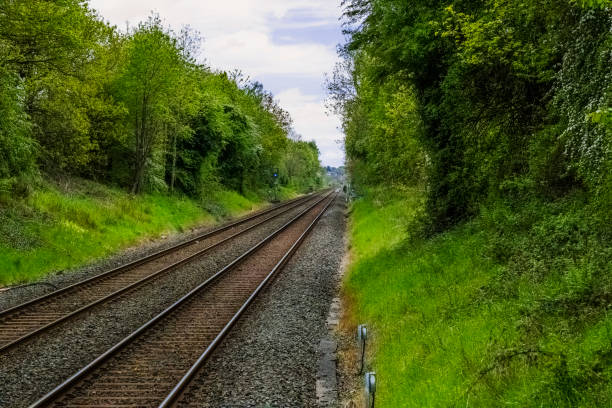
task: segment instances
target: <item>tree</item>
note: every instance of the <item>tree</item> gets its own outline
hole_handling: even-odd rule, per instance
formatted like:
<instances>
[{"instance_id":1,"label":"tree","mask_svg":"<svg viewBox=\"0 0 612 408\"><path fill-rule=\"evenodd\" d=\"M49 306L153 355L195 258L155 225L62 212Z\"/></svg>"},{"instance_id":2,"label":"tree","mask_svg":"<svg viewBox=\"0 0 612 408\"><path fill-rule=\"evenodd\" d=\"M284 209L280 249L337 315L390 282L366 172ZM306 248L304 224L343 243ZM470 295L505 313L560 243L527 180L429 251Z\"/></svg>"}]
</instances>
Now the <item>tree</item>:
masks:
<instances>
[{"instance_id":1,"label":"tree","mask_svg":"<svg viewBox=\"0 0 612 408\"><path fill-rule=\"evenodd\" d=\"M33 124L32 131L40 147L39 158L48 170L55 169L83 170L88 164L93 147L89 135L88 106L95 104L98 90L96 84L88 80L95 63L96 51L112 32L83 2L75 0L47 1L37 0L26 0L20 1L8 0L0 2L0 64L20 78L24 93L23 106Z\"/></svg>"},{"instance_id":2,"label":"tree","mask_svg":"<svg viewBox=\"0 0 612 408\"><path fill-rule=\"evenodd\" d=\"M197 198L211 188L228 188L243 192L260 192L266 189L274 171L282 166L292 129L291 117L259 83L252 83L237 70L230 74L215 72L196 62L201 40L200 34L186 26L178 34L165 26L156 14L124 33L105 23L85 2L77 0L0 0L0 166L0 190L8 192L21 176L36 173L37 166L46 175L76 175L123 186L136 193L146 190L179 190Z\"/></svg>"},{"instance_id":3,"label":"tree","mask_svg":"<svg viewBox=\"0 0 612 408\"><path fill-rule=\"evenodd\" d=\"M145 22L139 24L131 33L127 46L125 65L113 87L118 100L125 106L128 112L128 120L131 124L131 141L134 154L133 162L134 174L131 190L136 194L144 188L145 177L153 162L158 158L154 157L155 150L162 143L170 112L169 97L173 89L177 84L183 63L176 41L163 26L160 17L154 14Z\"/></svg>"},{"instance_id":4,"label":"tree","mask_svg":"<svg viewBox=\"0 0 612 408\"><path fill-rule=\"evenodd\" d=\"M0 194L12 191L18 178L25 174L31 174L35 168L35 144L31 137L31 126L28 119L23 102L24 98L24 91L22 83L16 75L0 65Z\"/></svg>"},{"instance_id":5,"label":"tree","mask_svg":"<svg viewBox=\"0 0 612 408\"><path fill-rule=\"evenodd\" d=\"M598 189L604 178L606 157L612 147L604 122L590 121L594 112L606 112L610 104L610 25L609 9L602 2L492 1L449 1L356 0L345 2L345 29L350 41L339 50L346 63L332 78L330 86L336 110L342 114L349 165L357 179L365 184L377 182L376 175L383 174L385 180L409 184L421 179L427 182L427 208L432 232L439 231L476 214L482 200L491 197L531 193L555 197L577 188Z\"/></svg>"}]
</instances>

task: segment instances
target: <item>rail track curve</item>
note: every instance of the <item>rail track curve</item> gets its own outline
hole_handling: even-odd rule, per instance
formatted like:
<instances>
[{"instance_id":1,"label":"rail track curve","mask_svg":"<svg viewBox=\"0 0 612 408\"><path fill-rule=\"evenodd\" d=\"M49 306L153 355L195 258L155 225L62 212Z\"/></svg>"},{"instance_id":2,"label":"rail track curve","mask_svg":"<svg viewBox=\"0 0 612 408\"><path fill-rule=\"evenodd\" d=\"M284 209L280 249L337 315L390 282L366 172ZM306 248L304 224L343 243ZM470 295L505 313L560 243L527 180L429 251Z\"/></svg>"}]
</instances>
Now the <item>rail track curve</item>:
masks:
<instances>
[{"instance_id":1,"label":"rail track curve","mask_svg":"<svg viewBox=\"0 0 612 408\"><path fill-rule=\"evenodd\" d=\"M206 232L186 241L81 281L0 312L0 354L21 344L27 340L98 305L120 296L172 271L180 266L193 261L219 246L264 224L285 214L293 209L318 198L325 193L316 193L269 208Z\"/></svg>"},{"instance_id":2,"label":"rail track curve","mask_svg":"<svg viewBox=\"0 0 612 408\"><path fill-rule=\"evenodd\" d=\"M36 402L30 407L57 406L67 407L86 406L171 406L178 401L184 402L184 391L188 386L191 379L243 312L292 255L336 197L333 192L316 199L314 203L178 300L172 305L94 360Z\"/></svg>"}]
</instances>

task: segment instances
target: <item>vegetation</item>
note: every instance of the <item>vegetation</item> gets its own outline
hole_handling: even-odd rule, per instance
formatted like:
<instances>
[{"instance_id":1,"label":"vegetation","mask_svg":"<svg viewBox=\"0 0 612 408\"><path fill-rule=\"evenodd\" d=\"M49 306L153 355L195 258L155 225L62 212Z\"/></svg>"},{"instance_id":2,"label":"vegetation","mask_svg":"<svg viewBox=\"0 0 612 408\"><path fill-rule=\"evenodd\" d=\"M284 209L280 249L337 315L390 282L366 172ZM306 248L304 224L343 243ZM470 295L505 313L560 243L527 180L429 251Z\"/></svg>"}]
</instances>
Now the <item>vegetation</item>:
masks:
<instances>
[{"instance_id":1,"label":"vegetation","mask_svg":"<svg viewBox=\"0 0 612 408\"><path fill-rule=\"evenodd\" d=\"M153 217L125 214L135 231L159 233L162 225L183 225L205 216L204 212L196 216L194 206L204 208L223 194L230 200L216 200L221 205L233 203L234 191L254 202L317 189L324 181L317 146L312 142L301 141L293 130L290 116L259 83L246 80L240 72L216 72L198 62L200 35L187 26L177 32L165 26L160 17L155 14L123 33L108 24L83 0L2 0L0 4L0 219L12 219L29 213L46 214L49 200L56 203L50 211L58 224L73 222L95 235L128 200L134 200L134 211L151 206L160 208L159 212L152 210ZM0 282L10 282L26 278L30 274L13 268L12 263L27 262L41 266L44 259L23 251L11 239L1 239L3 273ZM61 195L53 191L54 180L65 178L91 180L103 185L85 184L118 199L109 207L94 200ZM64 214L61 208L88 207L82 211L89 213L98 205L108 211L84 226ZM25 234L39 237L28 245L39 245L41 255L51 244L45 234L55 234L54 227L44 231L42 225L24 228ZM174 218L173 204L185 210L184 218ZM143 196L133 198L121 197L118 189ZM65 260L50 264L62 268L71 263ZM118 241L130 242L141 233L136 233ZM145 221L151 225L137 225L137 220ZM91 254L108 253L106 248Z\"/></svg>"},{"instance_id":2,"label":"vegetation","mask_svg":"<svg viewBox=\"0 0 612 408\"><path fill-rule=\"evenodd\" d=\"M590 5L568 1L512 1L504 2L442 1L356 0L346 2L346 30L351 39L342 49L343 63L339 65L330 83L333 106L343 117L346 150L355 181L365 184L387 181L398 184L419 183L427 185L427 216L430 232L437 232L477 214L482 200L521 195L546 196L551 199L562 197L573 189L587 190L602 205L609 205L610 177L610 109L612 99L610 14L609 1L601 0Z\"/></svg>"},{"instance_id":3,"label":"vegetation","mask_svg":"<svg viewBox=\"0 0 612 408\"><path fill-rule=\"evenodd\" d=\"M612 405L612 320L612 248L612 121L612 4L607 0L581 1L444 1L348 0L344 2L347 43L341 49L342 60L329 81L332 108L343 117L348 172L360 198L352 208L352 262L344 290L352 305L352 322L368 322L374 330L373 366L378 374L377 406L448 406L595 407Z\"/></svg>"},{"instance_id":4,"label":"vegetation","mask_svg":"<svg viewBox=\"0 0 612 408\"><path fill-rule=\"evenodd\" d=\"M52 271L60 271L112 253L123 247L137 243L144 238L157 237L164 233L179 231L196 223L211 223L214 219L213 214L206 212L192 200L155 193L132 197L121 190L110 188L98 183L75 180L71 180L67 183L48 184L35 190L25 199L12 202L0 211L0 263L2 270L0 281L1 285L34 280ZM240 205L243 211L251 209L251 203L241 197ZM216 205L225 206L229 200L225 199Z\"/></svg>"},{"instance_id":5,"label":"vegetation","mask_svg":"<svg viewBox=\"0 0 612 408\"><path fill-rule=\"evenodd\" d=\"M609 311L612 270L610 261L609 235L601 234L602 227L596 219L589 220L595 209L585 205L584 196L578 196L559 202L516 207L499 205L482 209L481 216L427 239L408 235L423 207L423 193L413 189L405 190L377 188L368 190L352 207L351 237L352 260L344 290L350 304L353 323L368 322L373 331L374 348L369 362L378 375L377 406L428 407L444 406L597 407L610 406L612 393L612 316Z\"/></svg>"},{"instance_id":6,"label":"vegetation","mask_svg":"<svg viewBox=\"0 0 612 408\"><path fill-rule=\"evenodd\" d=\"M179 192L196 198L215 185L242 192L250 191L264 194L278 182L301 190L316 187L321 179L316 145L289 138L291 131L291 118L259 84L245 80L240 73L214 72L196 61L200 42L199 34L186 26L178 33L166 27L156 14L124 33L108 25L83 1L7 0L0 3L0 150L2 157L0 169L0 191L8 195L24 190L30 177L37 174L69 174L96 180L128 189L134 193L164 191ZM273 176L274 172L281 175L277 181Z\"/></svg>"}]
</instances>

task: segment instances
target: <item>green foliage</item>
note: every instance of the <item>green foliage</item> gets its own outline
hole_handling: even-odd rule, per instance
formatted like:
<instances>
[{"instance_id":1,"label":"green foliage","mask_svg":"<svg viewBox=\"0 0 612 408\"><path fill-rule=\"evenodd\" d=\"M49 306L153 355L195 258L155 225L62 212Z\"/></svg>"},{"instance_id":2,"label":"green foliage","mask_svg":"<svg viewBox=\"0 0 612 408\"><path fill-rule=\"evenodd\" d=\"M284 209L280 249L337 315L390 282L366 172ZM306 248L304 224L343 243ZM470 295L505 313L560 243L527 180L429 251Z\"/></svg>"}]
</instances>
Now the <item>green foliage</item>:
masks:
<instances>
[{"instance_id":1,"label":"green foliage","mask_svg":"<svg viewBox=\"0 0 612 408\"><path fill-rule=\"evenodd\" d=\"M40 147L38 158L50 171L64 169L77 172L85 170L89 162L89 156L95 147L89 135L91 125L88 116L89 107L97 102L97 86L86 79L96 67L96 56L100 43L107 41L110 31L88 8L83 2L75 0L49 1L32 0L18 1L9 0L0 3L0 62L9 72L10 76L17 76L24 91L24 108L32 124L32 132Z\"/></svg>"},{"instance_id":2,"label":"green foliage","mask_svg":"<svg viewBox=\"0 0 612 408\"><path fill-rule=\"evenodd\" d=\"M149 176L149 182L155 178L156 151L162 142L163 132L167 129L171 98L170 93L176 90L183 63L176 41L169 32L164 29L158 16L152 16L145 22L139 24L133 31L125 46L125 62L113 85L115 99L126 108L128 113L126 120L132 127L128 145L134 151L134 178L131 191L139 192L143 189L146 177ZM149 186L155 189L156 182L150 182Z\"/></svg>"},{"instance_id":3,"label":"green foliage","mask_svg":"<svg viewBox=\"0 0 612 408\"><path fill-rule=\"evenodd\" d=\"M612 20L611 16L591 10L575 17L579 20L571 30L562 64L555 87L555 96L553 100L554 114L563 127L560 137L568 157L567 167L575 172L593 189L602 184L605 170L604 163L611 155L612 127L606 114L612 107L612 74L611 70L612 60L610 53L612 46L612 36L609 31Z\"/></svg>"},{"instance_id":4,"label":"green foliage","mask_svg":"<svg viewBox=\"0 0 612 408\"><path fill-rule=\"evenodd\" d=\"M271 187L307 190L321 185L316 147L309 150L289 139L292 120L260 83L250 83L237 71L230 74L215 72L196 62L201 37L187 26L176 32L166 26L158 15L153 14L145 21L122 32L110 26L83 1L7 0L0 4L0 193L25 189L25 180L40 169L44 175L60 176L68 174L103 181L135 192L161 192L184 193L203 200L214 192L231 189L243 194L267 196ZM286 164L297 155L301 164L289 171ZM274 172L281 173L282 185L275 185Z\"/></svg>"},{"instance_id":5,"label":"green foliage","mask_svg":"<svg viewBox=\"0 0 612 408\"><path fill-rule=\"evenodd\" d=\"M611 232L597 217L598 212L581 193L550 203L540 201L520 202L498 202L482 209L479 217L427 240L407 234L420 217L422 192L414 190L371 189L351 209L351 248L353 259L344 288L352 304L353 320L371 325L374 354L369 359L378 375L377 405L383 407L496 406L547 407L592 407L609 406L611 393L612 320L609 312L612 295L612 252L609 247Z\"/></svg>"},{"instance_id":6,"label":"green foliage","mask_svg":"<svg viewBox=\"0 0 612 408\"><path fill-rule=\"evenodd\" d=\"M612 18L610 1L451 0L447 1L349 0L344 2L347 43L340 51L344 59L329 84L334 110L342 115L349 170L354 183L365 197L354 205L351 234L354 259L345 287L354 304L354 318L373 325L375 342L374 368L378 373L378 406L447 406L593 407L611 406L612 378L611 362L612 236L612 128L610 122L612 71ZM409 193L384 190L387 185L416 189Z\"/></svg>"},{"instance_id":7,"label":"green foliage","mask_svg":"<svg viewBox=\"0 0 612 408\"><path fill-rule=\"evenodd\" d=\"M609 0L574 0L575 2L583 7L590 7L595 8L599 7L600 8L604 8L612 6L612 2Z\"/></svg>"},{"instance_id":8,"label":"green foliage","mask_svg":"<svg viewBox=\"0 0 612 408\"><path fill-rule=\"evenodd\" d=\"M203 73L198 83L202 101L198 112L191 117L190 127L194 133L178 141L177 172L177 187L191 196L195 197L215 191L220 186L246 194L250 191L261 191L263 195L278 182L297 191L306 191L321 186L320 167L316 144L287 139L287 114L278 107L268 94L260 94L255 84L242 88L225 73ZM275 172L279 175L276 179L272 176Z\"/></svg>"},{"instance_id":9,"label":"green foliage","mask_svg":"<svg viewBox=\"0 0 612 408\"><path fill-rule=\"evenodd\" d=\"M24 109L23 102L24 95L23 88L16 76L6 70L0 64L0 196L6 193L13 192L18 179L24 175L31 174L34 170L35 144L31 137L31 127Z\"/></svg>"},{"instance_id":10,"label":"green foliage","mask_svg":"<svg viewBox=\"0 0 612 408\"><path fill-rule=\"evenodd\" d=\"M315 142L291 141L288 147L286 156L283 165L285 172L281 173L281 182L285 181L287 185L292 187L297 191L312 191L321 186L322 182L321 175L321 166L319 160L319 152Z\"/></svg>"},{"instance_id":11,"label":"green foliage","mask_svg":"<svg viewBox=\"0 0 612 408\"><path fill-rule=\"evenodd\" d=\"M345 121L344 126L346 151L351 159L351 167L358 183L369 184L376 184L384 181L393 184L418 184L424 180L426 156L418 141L423 131L418 113L414 92L399 80L395 79L380 87L359 86L359 97L350 102L350 120Z\"/></svg>"},{"instance_id":12,"label":"green foliage","mask_svg":"<svg viewBox=\"0 0 612 408\"><path fill-rule=\"evenodd\" d=\"M483 2L461 1L434 2L387 0L345 1L348 42L341 51L347 61L333 78L330 88L336 102L336 110L343 115L347 154L357 184L375 185L382 179L405 185L427 184L427 211L432 231L439 231L477 213L483 200L515 193L506 189L510 185L523 185L525 194L560 197L574 189L587 189L594 193L601 190L606 178L605 165L612 149L608 113L611 103L611 20L608 2L487 1ZM402 105L390 95L403 92Z\"/></svg>"}]
</instances>

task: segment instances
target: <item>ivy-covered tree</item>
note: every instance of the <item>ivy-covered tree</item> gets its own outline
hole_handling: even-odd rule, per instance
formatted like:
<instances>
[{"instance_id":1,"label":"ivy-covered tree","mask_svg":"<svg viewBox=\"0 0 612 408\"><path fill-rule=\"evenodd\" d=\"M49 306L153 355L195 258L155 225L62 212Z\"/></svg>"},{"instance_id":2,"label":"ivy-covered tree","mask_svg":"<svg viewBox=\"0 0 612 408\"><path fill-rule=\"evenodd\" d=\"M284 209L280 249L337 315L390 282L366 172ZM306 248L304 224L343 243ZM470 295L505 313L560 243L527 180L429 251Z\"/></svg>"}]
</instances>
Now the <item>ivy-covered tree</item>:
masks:
<instances>
[{"instance_id":1,"label":"ivy-covered tree","mask_svg":"<svg viewBox=\"0 0 612 408\"><path fill-rule=\"evenodd\" d=\"M35 170L35 143L31 137L31 125L25 112L24 101L24 91L22 83L16 74L11 72L6 67L0 66L0 194L12 192L22 175L31 175Z\"/></svg>"},{"instance_id":2,"label":"ivy-covered tree","mask_svg":"<svg viewBox=\"0 0 612 408\"><path fill-rule=\"evenodd\" d=\"M445 1L356 0L345 2L345 28L350 40L341 50L345 63L330 81L330 90L343 119L348 159L357 181L374 184L379 177L398 183L421 183L426 185L428 194L427 206L432 231L438 231L477 213L482 200L492 196L513 196L530 193L555 197L575 188L600 189L611 148L609 122L605 121L611 105L612 61L610 51L610 4L606 1L575 2L571 1Z\"/></svg>"}]
</instances>

